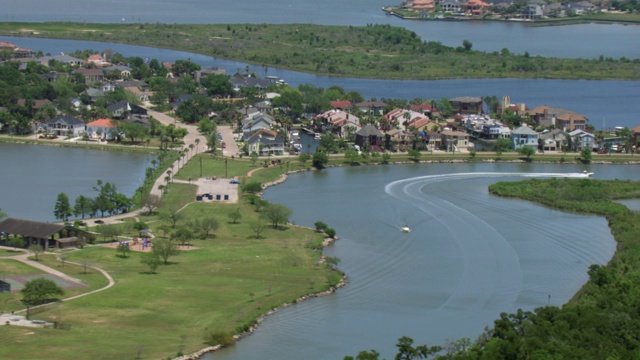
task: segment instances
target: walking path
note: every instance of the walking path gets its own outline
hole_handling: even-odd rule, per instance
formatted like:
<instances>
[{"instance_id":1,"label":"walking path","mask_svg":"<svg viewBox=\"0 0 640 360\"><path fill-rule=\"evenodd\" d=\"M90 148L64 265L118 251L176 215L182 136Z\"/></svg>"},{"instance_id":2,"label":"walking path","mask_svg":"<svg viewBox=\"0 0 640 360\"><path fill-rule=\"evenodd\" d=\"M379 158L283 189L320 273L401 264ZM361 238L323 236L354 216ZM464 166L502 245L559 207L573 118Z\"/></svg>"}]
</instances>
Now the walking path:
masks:
<instances>
[{"instance_id":1,"label":"walking path","mask_svg":"<svg viewBox=\"0 0 640 360\"><path fill-rule=\"evenodd\" d=\"M72 277L64 273L33 260L28 260L29 254L25 252L21 254L10 256L2 256L0 259L11 259L19 261L25 264L61 278L70 282L84 285L82 280ZM61 300L63 302L72 300L100 292L111 288L115 283L111 275L103 269L96 267L87 267L99 271L108 281L107 285L99 289L70 297L65 298ZM65 263L83 266L83 264L68 261ZM13 250L13 248L9 247L0 246L0 249ZM32 309L49 305L47 304L30 307ZM15 311L15 313L19 313L26 312L26 309Z\"/></svg>"}]
</instances>

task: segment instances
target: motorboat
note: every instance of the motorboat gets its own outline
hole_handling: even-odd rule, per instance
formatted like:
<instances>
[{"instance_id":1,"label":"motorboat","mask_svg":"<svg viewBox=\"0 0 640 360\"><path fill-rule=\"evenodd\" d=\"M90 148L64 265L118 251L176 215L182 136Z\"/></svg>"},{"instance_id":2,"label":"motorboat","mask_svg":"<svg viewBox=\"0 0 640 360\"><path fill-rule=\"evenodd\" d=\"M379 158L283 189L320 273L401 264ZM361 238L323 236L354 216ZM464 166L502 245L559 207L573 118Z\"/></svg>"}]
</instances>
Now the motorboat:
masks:
<instances>
[{"instance_id":1,"label":"motorboat","mask_svg":"<svg viewBox=\"0 0 640 360\"><path fill-rule=\"evenodd\" d=\"M412 230L409 227L405 226L401 228L401 231L405 233L408 233Z\"/></svg>"},{"instance_id":2,"label":"motorboat","mask_svg":"<svg viewBox=\"0 0 640 360\"><path fill-rule=\"evenodd\" d=\"M316 140L320 140L321 138L321 134L319 133L315 133L314 137Z\"/></svg>"},{"instance_id":3,"label":"motorboat","mask_svg":"<svg viewBox=\"0 0 640 360\"><path fill-rule=\"evenodd\" d=\"M582 174L583 177L590 177L594 175L594 173L593 172L589 172L586 170L584 170Z\"/></svg>"}]
</instances>

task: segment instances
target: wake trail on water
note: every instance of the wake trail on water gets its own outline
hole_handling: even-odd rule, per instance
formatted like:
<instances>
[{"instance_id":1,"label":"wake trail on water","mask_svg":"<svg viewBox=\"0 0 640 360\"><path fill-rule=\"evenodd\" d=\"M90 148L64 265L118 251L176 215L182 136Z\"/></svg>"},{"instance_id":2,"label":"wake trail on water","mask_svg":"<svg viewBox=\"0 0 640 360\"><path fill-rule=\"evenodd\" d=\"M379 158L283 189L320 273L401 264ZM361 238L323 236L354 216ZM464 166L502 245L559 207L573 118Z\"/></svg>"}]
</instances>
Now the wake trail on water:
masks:
<instances>
[{"instance_id":1,"label":"wake trail on water","mask_svg":"<svg viewBox=\"0 0 640 360\"><path fill-rule=\"evenodd\" d=\"M584 178L585 174L575 173L488 172L474 172L420 176L395 181L385 185L385 193L411 207L424 218L420 222L431 220L437 222L437 228L443 231L439 234L430 233L423 230L420 234L423 241L444 237L445 241L456 245L456 256L460 259L462 270L456 285L439 304L439 308L466 309L498 309L507 308L516 302L522 291L523 274L518 253L504 236L493 226L481 218L462 207L437 196L425 194L422 190L426 185L452 180L497 177L557 177ZM407 225L415 228L415 223Z\"/></svg>"}]
</instances>

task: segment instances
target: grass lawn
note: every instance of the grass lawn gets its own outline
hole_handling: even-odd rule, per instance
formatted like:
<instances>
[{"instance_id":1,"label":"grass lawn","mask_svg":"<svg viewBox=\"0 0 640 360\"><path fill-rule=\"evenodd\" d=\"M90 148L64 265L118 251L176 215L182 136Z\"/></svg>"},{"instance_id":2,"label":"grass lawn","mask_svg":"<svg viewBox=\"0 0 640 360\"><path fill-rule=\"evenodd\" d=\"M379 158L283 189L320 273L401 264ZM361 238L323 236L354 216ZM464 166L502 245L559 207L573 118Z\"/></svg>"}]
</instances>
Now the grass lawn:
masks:
<instances>
[{"instance_id":1,"label":"grass lawn","mask_svg":"<svg viewBox=\"0 0 640 360\"><path fill-rule=\"evenodd\" d=\"M322 252L314 250L320 246L323 236L311 230L294 226L286 226L279 229L266 228L261 238L257 239L250 225L258 221L257 215L248 203L242 201L234 205L218 203L194 203L183 209L184 221L212 216L219 221L219 228L208 239L190 241L197 250L185 251L170 259L170 265L161 265L155 274L149 274L146 265L140 263L140 253L133 252L126 258L118 257L114 249L96 246L69 253L69 261L92 264L108 271L117 283L114 287L103 292L57 305L37 315L40 319L61 321L71 324L71 330L29 329L14 327L2 327L0 339L0 358L43 359L65 359L82 357L96 359L116 359L135 358L139 353L141 359L157 359L175 356L181 350L187 353L205 347L204 336L213 331L236 333L247 328L255 319L269 310L308 294L324 290L338 281L341 275L324 265L317 265ZM42 261L59 270L84 279L92 276L93 271L86 275L82 274L81 268L61 264L46 255ZM232 223L227 214L239 210L242 215L237 224ZM149 224L159 235L163 232L154 229L162 223L158 221ZM101 285L98 278L86 282ZM178 192L170 188L168 195Z\"/></svg>"}]
</instances>

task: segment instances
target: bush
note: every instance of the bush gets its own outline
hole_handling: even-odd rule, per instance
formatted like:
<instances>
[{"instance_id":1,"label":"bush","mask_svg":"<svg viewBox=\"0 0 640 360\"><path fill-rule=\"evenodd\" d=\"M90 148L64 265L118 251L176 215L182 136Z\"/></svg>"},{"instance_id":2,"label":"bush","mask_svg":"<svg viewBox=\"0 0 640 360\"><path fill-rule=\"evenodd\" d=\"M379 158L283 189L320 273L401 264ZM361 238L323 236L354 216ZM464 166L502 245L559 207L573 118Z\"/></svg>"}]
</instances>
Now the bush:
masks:
<instances>
[{"instance_id":1,"label":"bush","mask_svg":"<svg viewBox=\"0 0 640 360\"><path fill-rule=\"evenodd\" d=\"M253 194L257 193L262 191L262 185L260 182L256 181L252 181L247 183L242 186L242 191Z\"/></svg>"},{"instance_id":2,"label":"bush","mask_svg":"<svg viewBox=\"0 0 640 360\"><path fill-rule=\"evenodd\" d=\"M314 223L314 224L316 231L322 232L323 231L328 227L327 224L321 221L318 221Z\"/></svg>"},{"instance_id":3,"label":"bush","mask_svg":"<svg viewBox=\"0 0 640 360\"><path fill-rule=\"evenodd\" d=\"M336 236L336 231L332 228L326 228L324 232L328 237L333 238Z\"/></svg>"},{"instance_id":4,"label":"bush","mask_svg":"<svg viewBox=\"0 0 640 360\"><path fill-rule=\"evenodd\" d=\"M148 229L148 225L144 222L136 222L135 224L134 222L133 228L139 231L141 230Z\"/></svg>"},{"instance_id":5,"label":"bush","mask_svg":"<svg viewBox=\"0 0 640 360\"><path fill-rule=\"evenodd\" d=\"M213 331L205 335L205 343L212 346L216 345L220 345L224 347L232 345L235 343L235 339L231 334L221 331Z\"/></svg>"}]
</instances>

